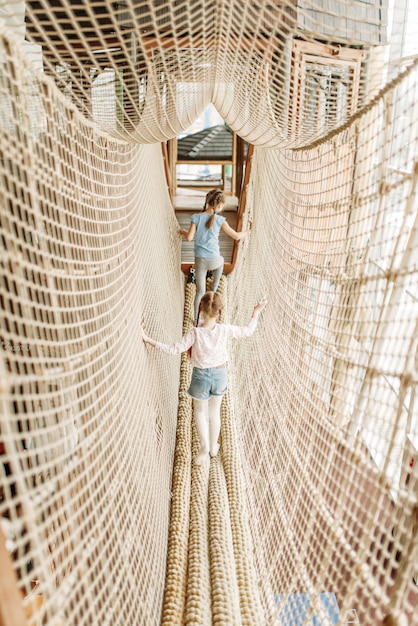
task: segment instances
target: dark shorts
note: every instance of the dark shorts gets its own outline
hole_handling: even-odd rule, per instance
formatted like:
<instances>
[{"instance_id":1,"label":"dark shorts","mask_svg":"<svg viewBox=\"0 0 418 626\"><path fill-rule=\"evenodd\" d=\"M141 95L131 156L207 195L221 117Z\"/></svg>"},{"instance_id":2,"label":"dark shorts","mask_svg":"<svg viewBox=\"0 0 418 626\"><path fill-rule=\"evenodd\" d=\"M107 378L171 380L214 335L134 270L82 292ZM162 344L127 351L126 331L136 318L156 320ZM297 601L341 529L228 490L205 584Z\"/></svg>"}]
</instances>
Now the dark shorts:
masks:
<instances>
[{"instance_id":1,"label":"dark shorts","mask_svg":"<svg viewBox=\"0 0 418 626\"><path fill-rule=\"evenodd\" d=\"M191 382L187 393L193 398L199 400L208 400L212 396L219 396L224 394L227 390L227 370L225 365L223 365L218 367L202 369L194 367L193 369Z\"/></svg>"}]
</instances>

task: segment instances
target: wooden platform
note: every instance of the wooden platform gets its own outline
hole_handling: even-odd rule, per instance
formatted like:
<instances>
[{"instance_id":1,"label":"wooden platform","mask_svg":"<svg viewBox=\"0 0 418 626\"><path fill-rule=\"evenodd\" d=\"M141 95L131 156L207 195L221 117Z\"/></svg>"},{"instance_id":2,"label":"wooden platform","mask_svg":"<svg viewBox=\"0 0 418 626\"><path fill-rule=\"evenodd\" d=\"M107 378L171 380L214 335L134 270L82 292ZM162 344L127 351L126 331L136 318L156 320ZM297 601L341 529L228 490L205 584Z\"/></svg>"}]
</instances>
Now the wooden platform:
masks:
<instances>
[{"instance_id":1,"label":"wooden platform","mask_svg":"<svg viewBox=\"0 0 418 626\"><path fill-rule=\"evenodd\" d=\"M202 210L205 200L207 192L200 192L196 190L185 189L177 188L177 192L173 199L174 206L175 210L185 210L194 212L198 212ZM225 194L226 201L225 204L225 211L229 210L233 211L238 209L238 197Z\"/></svg>"}]
</instances>

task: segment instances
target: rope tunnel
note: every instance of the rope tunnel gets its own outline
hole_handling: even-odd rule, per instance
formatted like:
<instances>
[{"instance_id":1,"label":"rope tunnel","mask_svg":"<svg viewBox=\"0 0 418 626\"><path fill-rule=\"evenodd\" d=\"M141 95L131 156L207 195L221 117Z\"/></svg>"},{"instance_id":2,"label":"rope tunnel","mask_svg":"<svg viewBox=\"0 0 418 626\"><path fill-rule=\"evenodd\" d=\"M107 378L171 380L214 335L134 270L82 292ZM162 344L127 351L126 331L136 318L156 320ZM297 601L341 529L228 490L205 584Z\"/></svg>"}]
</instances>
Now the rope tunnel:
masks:
<instances>
[{"instance_id":1,"label":"rope tunnel","mask_svg":"<svg viewBox=\"0 0 418 626\"><path fill-rule=\"evenodd\" d=\"M165 626L196 625L289 626L348 624L418 626L417 371L418 321L418 160L416 10L407 0L199 1L178 0L97 2L59 0L27 2L0 1L0 626ZM226 303L223 322L244 325L255 303L265 294L269 301L253 336L230 345L228 365L229 390L222 401L221 454L199 468L192 463L198 446L188 385L192 368L186 355L171 357L145 347L140 329L164 343L174 342L191 327L195 285L185 278L191 264L179 235L179 213L198 210L209 186L223 188L234 227L252 234L238 242L218 289ZM224 142L211 162L207 156L211 139Z\"/></svg>"}]
</instances>

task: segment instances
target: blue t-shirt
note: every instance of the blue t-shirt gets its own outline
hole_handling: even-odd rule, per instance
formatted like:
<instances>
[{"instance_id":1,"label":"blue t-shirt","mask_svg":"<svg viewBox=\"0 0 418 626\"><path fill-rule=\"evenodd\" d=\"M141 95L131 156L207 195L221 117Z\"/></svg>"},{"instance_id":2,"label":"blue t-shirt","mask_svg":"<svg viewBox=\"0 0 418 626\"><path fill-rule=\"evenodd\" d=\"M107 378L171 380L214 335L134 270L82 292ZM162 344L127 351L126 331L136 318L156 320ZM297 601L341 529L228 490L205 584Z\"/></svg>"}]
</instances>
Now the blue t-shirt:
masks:
<instances>
[{"instance_id":1,"label":"blue t-shirt","mask_svg":"<svg viewBox=\"0 0 418 626\"><path fill-rule=\"evenodd\" d=\"M222 224L224 223L226 218L219 215L215 215L215 219L211 229L206 228L207 222L213 214L204 213L192 214L191 220L196 226L196 231L194 249L195 257L200 258L212 258L220 256L219 241L219 235Z\"/></svg>"}]
</instances>

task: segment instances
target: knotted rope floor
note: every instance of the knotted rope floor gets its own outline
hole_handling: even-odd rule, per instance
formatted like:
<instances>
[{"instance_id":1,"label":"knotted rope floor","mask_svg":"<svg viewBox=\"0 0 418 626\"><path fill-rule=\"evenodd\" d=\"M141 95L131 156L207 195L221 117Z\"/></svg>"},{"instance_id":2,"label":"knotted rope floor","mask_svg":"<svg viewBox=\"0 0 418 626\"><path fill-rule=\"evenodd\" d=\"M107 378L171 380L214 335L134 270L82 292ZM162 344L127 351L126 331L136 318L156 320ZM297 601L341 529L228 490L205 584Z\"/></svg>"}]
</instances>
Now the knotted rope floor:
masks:
<instances>
[{"instance_id":1,"label":"knotted rope floor","mask_svg":"<svg viewBox=\"0 0 418 626\"><path fill-rule=\"evenodd\" d=\"M196 466L193 461L199 447L199 441L193 418L192 399L186 394L192 372L188 354L182 354L176 446L173 473L171 514L167 563L167 571L162 622L164 626L184 624L249 625L253 626L265 624L257 577L253 561L253 543L249 527L239 445L239 421L233 412L231 398L232 388L224 396L221 409L221 445L219 455L201 466ZM187 331L192 324L192 320L195 285L189 282L186 286L183 332ZM227 280L223 275L219 289L227 308Z\"/></svg>"}]
</instances>

